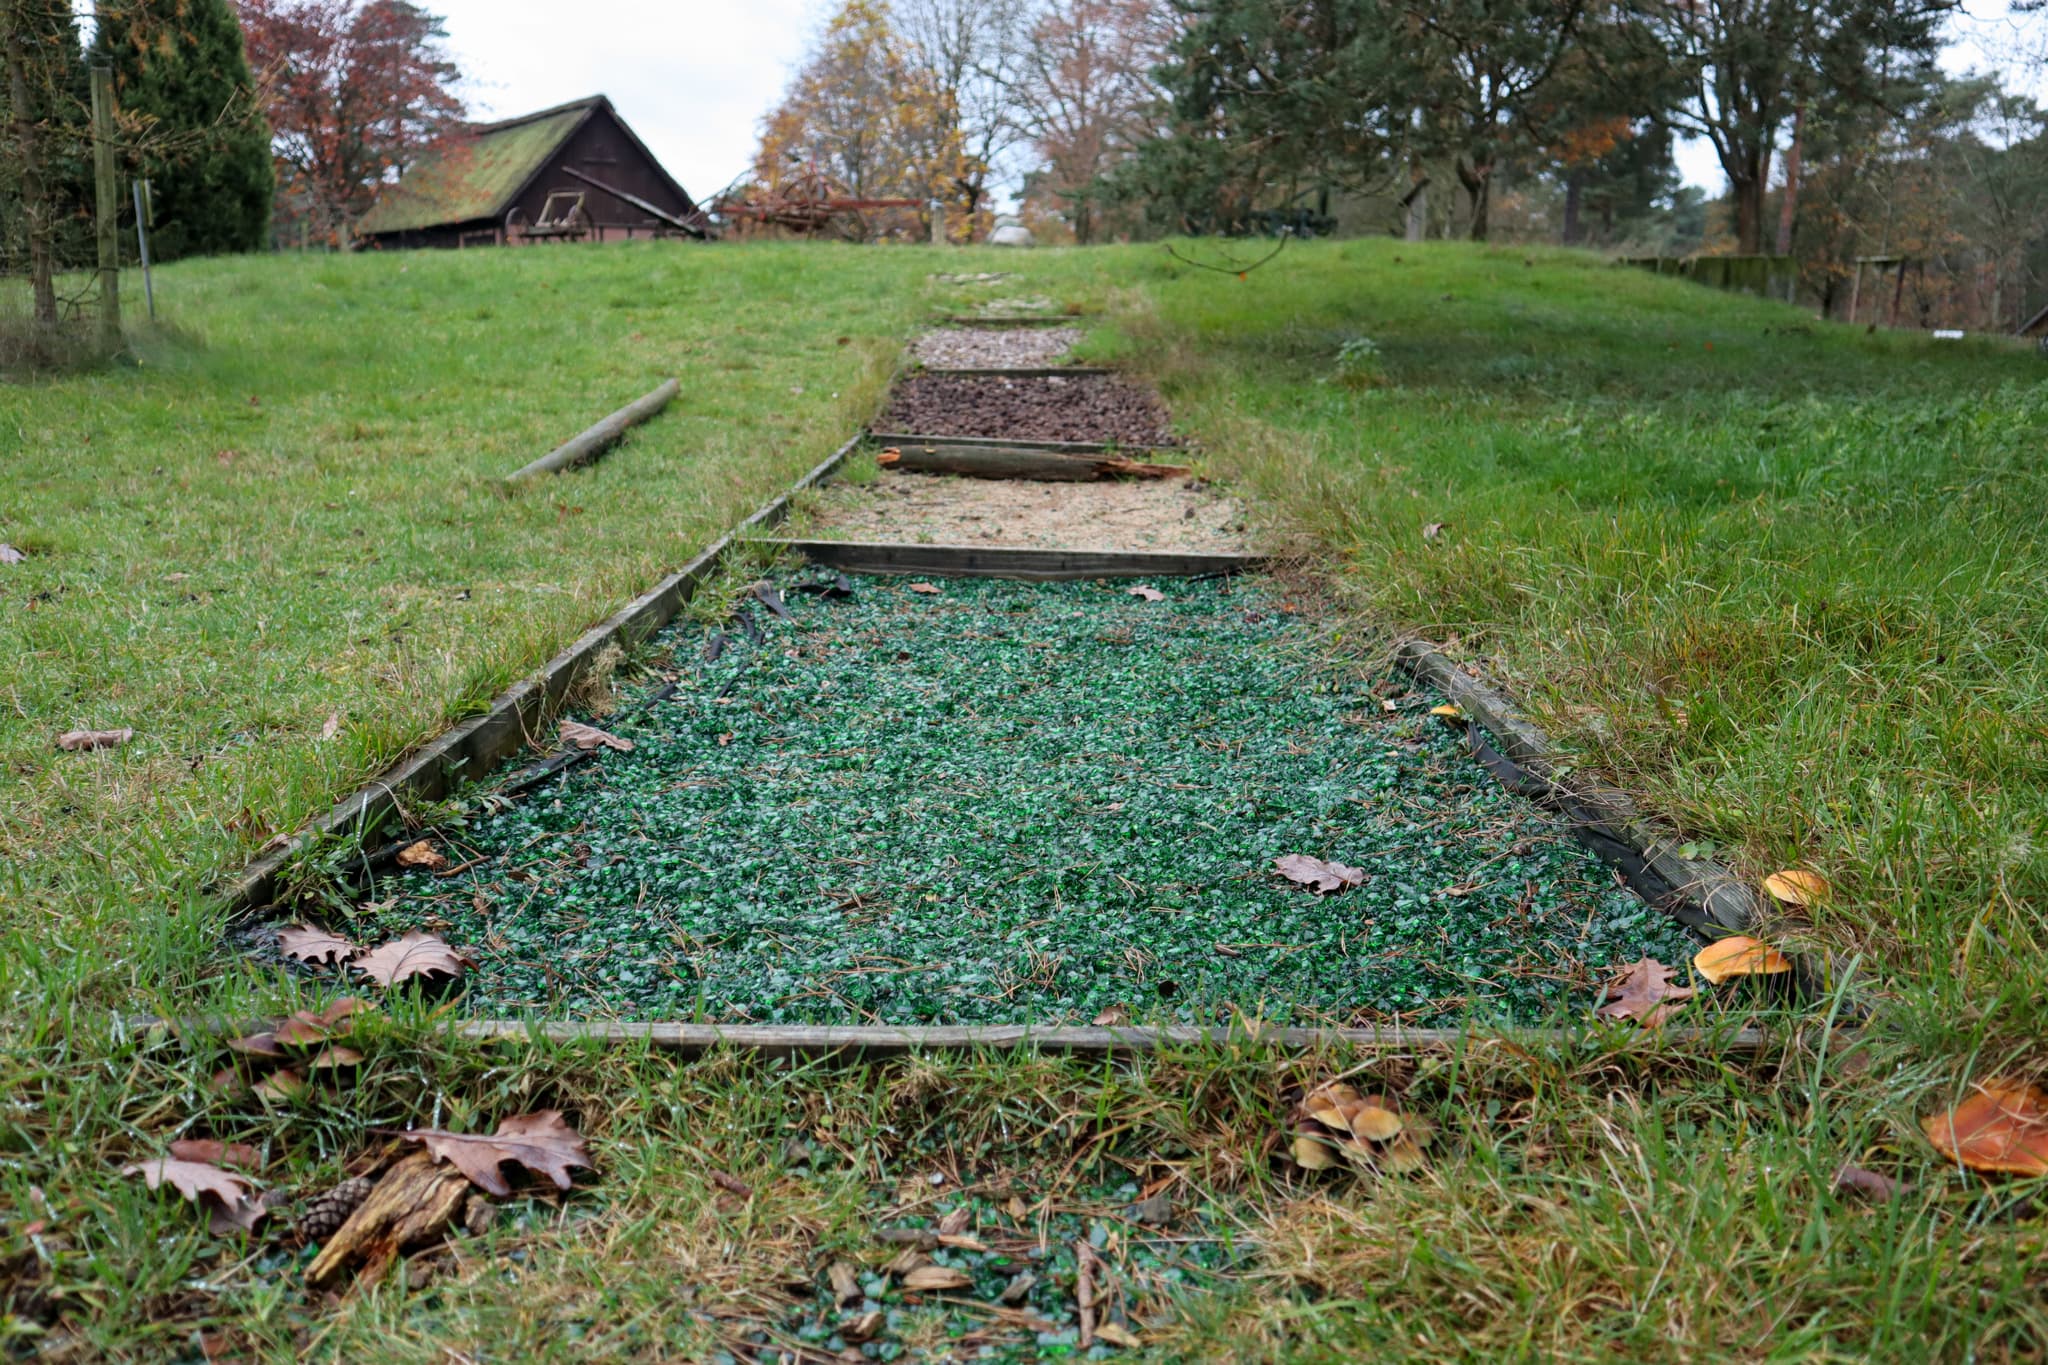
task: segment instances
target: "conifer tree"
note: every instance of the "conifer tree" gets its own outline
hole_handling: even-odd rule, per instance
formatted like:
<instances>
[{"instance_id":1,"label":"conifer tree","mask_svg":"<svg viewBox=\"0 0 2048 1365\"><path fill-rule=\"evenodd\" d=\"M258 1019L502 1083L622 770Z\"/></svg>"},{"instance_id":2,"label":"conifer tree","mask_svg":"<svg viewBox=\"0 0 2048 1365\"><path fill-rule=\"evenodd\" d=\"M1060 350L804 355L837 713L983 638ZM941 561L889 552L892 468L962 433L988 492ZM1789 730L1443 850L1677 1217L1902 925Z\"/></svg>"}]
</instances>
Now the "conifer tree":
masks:
<instances>
[{"instance_id":1,"label":"conifer tree","mask_svg":"<svg viewBox=\"0 0 2048 1365\"><path fill-rule=\"evenodd\" d=\"M254 250L264 246L275 188L269 131L261 115L241 30L230 0L109 0L100 7L93 59L111 64L123 120L136 130L136 173L149 178L153 207L152 252L162 259Z\"/></svg>"}]
</instances>

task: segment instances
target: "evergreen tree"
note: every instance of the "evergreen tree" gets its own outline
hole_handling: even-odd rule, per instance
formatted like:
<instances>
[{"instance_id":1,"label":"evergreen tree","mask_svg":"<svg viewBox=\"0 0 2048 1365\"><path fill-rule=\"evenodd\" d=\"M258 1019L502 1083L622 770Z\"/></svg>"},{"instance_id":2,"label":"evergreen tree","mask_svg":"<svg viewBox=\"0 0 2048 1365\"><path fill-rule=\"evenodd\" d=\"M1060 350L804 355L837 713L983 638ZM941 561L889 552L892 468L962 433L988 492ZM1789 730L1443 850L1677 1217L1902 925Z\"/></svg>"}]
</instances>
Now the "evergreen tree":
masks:
<instances>
[{"instance_id":1,"label":"evergreen tree","mask_svg":"<svg viewBox=\"0 0 2048 1365\"><path fill-rule=\"evenodd\" d=\"M265 244L275 183L269 133L258 106L241 30L229 0L109 0L100 7L93 57L112 66L120 110L138 126L136 173L149 178L153 207L152 252L161 259L256 250Z\"/></svg>"}]
</instances>

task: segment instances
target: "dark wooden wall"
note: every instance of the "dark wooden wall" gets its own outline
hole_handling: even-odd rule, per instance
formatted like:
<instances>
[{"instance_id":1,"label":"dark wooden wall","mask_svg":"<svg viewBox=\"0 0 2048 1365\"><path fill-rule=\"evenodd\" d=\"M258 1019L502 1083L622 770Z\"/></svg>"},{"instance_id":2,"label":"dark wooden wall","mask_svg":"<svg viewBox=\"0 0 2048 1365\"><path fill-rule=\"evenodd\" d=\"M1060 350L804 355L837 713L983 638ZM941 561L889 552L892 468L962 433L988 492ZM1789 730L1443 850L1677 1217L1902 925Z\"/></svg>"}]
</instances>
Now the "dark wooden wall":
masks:
<instances>
[{"instance_id":1,"label":"dark wooden wall","mask_svg":"<svg viewBox=\"0 0 2048 1365\"><path fill-rule=\"evenodd\" d=\"M565 164L680 216L690 214L696 207L685 197L675 193L657 167L635 144L611 114L600 108L566 141L514 203L527 224L537 221L551 191L561 190L585 193L584 205L594 227L653 228L659 226L645 212L560 171Z\"/></svg>"}]
</instances>

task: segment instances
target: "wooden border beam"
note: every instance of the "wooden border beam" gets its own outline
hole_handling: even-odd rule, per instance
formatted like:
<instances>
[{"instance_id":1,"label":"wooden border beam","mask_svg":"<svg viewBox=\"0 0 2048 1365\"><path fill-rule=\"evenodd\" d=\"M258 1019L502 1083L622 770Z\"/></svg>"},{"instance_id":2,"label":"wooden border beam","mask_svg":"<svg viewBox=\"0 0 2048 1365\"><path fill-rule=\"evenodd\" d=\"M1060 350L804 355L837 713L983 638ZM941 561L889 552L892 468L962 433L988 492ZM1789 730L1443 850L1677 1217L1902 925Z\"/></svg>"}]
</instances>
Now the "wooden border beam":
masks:
<instances>
[{"instance_id":1,"label":"wooden border beam","mask_svg":"<svg viewBox=\"0 0 2048 1365\"><path fill-rule=\"evenodd\" d=\"M760 543L799 554L811 562L848 572L869 574L1004 578L1031 581L1056 581L1094 578L1181 577L1237 574L1265 567L1269 558L1260 555L1186 552L1145 552L990 546L930 545L802 539L768 539Z\"/></svg>"}]
</instances>

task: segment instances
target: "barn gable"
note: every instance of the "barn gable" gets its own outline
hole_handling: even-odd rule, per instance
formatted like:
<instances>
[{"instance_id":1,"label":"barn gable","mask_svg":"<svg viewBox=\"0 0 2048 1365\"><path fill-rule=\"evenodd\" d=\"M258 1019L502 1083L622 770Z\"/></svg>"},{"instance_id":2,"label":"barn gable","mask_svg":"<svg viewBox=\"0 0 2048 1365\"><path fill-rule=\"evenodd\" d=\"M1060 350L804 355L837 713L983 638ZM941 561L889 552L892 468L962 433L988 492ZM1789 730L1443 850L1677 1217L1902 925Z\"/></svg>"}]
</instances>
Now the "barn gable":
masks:
<instances>
[{"instance_id":1,"label":"barn gable","mask_svg":"<svg viewBox=\"0 0 2048 1365\"><path fill-rule=\"evenodd\" d=\"M678 221L689 231L704 224L697 206L618 116L606 97L597 96L476 128L419 159L358 223L355 235L372 245L447 246L572 238L601 241L674 230Z\"/></svg>"}]
</instances>

